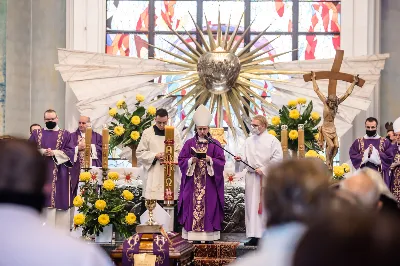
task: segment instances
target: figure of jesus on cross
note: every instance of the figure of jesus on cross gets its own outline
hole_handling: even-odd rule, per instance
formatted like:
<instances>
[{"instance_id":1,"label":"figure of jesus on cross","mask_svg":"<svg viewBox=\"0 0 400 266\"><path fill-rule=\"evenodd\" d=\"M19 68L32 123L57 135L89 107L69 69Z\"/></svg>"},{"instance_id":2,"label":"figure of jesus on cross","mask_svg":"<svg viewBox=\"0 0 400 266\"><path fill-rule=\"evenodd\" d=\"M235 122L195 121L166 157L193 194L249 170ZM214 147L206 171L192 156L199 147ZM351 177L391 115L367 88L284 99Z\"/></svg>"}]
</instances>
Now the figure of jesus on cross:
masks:
<instances>
[{"instance_id":1,"label":"figure of jesus on cross","mask_svg":"<svg viewBox=\"0 0 400 266\"><path fill-rule=\"evenodd\" d=\"M358 75L354 75L339 72L343 60L344 50L337 50L334 62L331 71L326 71L312 72L303 76L305 82L312 81L313 83L314 90L324 105L323 114L323 124L319 128L319 138L318 143L322 150L325 142L326 163L329 170L333 170L333 160L337 153L339 148L339 143L334 122L338 109L338 107L353 91L355 85L362 87L366 81L359 78ZM337 80L345 81L351 83L345 94L340 97L336 95ZM329 79L328 91L328 95L326 98L321 92L316 81L323 79Z\"/></svg>"}]
</instances>

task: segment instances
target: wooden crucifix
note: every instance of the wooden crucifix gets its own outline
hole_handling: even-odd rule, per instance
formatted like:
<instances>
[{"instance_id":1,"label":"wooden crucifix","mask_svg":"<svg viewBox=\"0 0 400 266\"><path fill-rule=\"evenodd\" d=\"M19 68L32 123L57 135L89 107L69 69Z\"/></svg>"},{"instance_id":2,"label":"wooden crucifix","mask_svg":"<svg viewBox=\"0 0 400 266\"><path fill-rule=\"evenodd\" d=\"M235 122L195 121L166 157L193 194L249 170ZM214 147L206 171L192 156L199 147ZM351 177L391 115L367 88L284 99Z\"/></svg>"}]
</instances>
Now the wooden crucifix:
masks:
<instances>
[{"instance_id":1,"label":"wooden crucifix","mask_svg":"<svg viewBox=\"0 0 400 266\"><path fill-rule=\"evenodd\" d=\"M333 160L337 153L339 148L339 144L335 126L334 124L334 120L337 113L338 107L352 92L355 85L362 87L366 81L357 77L359 76L340 72L344 54L344 50L336 50L335 58L332 66L331 71L326 71L312 72L309 74L305 74L303 77L306 82L312 81L313 83L314 90L324 105L323 114L323 124L319 128L319 138L318 143L322 150L325 142L326 143L325 147L326 161L327 166L331 171L333 168ZM345 94L339 97L336 94L337 82L338 80L352 83L345 93ZM328 95L326 98L320 91L316 81L323 79L329 79L328 91Z\"/></svg>"}]
</instances>

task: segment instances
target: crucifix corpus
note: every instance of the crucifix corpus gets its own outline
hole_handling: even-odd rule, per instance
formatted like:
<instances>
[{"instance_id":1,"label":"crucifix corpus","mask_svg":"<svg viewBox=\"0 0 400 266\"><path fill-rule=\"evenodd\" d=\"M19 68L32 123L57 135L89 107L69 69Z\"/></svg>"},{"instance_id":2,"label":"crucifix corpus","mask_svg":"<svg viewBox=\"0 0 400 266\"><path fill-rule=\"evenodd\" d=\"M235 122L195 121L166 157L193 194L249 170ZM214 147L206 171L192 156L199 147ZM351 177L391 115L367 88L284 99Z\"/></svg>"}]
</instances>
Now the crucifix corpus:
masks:
<instances>
[{"instance_id":1,"label":"crucifix corpus","mask_svg":"<svg viewBox=\"0 0 400 266\"><path fill-rule=\"evenodd\" d=\"M319 138L318 143L322 150L325 142L326 163L329 169L333 170L333 160L337 153L339 148L339 143L334 120L338 110L338 106L352 93L355 85L362 87L366 81L357 77L359 76L340 72L341 65L343 60L344 52L343 50L336 50L335 58L332 66L331 71L326 71L312 72L309 74L305 74L303 77L306 82L312 81L313 83L314 90L324 105L323 114L323 124L319 128ZM336 94L337 82L338 80L351 83L345 94L339 97ZM329 78L328 95L326 98L320 91L316 81Z\"/></svg>"}]
</instances>

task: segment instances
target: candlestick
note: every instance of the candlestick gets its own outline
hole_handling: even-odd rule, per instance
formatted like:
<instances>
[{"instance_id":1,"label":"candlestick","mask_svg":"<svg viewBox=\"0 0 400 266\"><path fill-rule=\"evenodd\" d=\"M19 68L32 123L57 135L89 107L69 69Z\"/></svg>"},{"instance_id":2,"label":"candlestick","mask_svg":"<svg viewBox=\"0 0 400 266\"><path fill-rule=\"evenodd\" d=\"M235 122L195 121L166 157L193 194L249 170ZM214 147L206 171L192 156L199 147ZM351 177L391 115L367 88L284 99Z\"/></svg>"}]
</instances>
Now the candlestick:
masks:
<instances>
[{"instance_id":1,"label":"candlestick","mask_svg":"<svg viewBox=\"0 0 400 266\"><path fill-rule=\"evenodd\" d=\"M85 136L85 146L84 161L84 165L86 169L90 168L91 164L91 152L92 134L92 129L91 127L87 127L86 129Z\"/></svg>"},{"instance_id":2,"label":"candlestick","mask_svg":"<svg viewBox=\"0 0 400 266\"><path fill-rule=\"evenodd\" d=\"M174 154L174 126L165 126L165 140L164 163L163 161L164 167L164 205L168 206L172 206L174 201L174 173L175 169Z\"/></svg>"},{"instance_id":3,"label":"candlestick","mask_svg":"<svg viewBox=\"0 0 400 266\"><path fill-rule=\"evenodd\" d=\"M283 158L286 159L289 157L288 148L288 129L287 125L282 125L281 128L281 144L283 152Z\"/></svg>"},{"instance_id":4,"label":"candlestick","mask_svg":"<svg viewBox=\"0 0 400 266\"><path fill-rule=\"evenodd\" d=\"M305 149L304 140L305 142L304 135L304 124L299 124L298 127L298 146L299 158L305 158Z\"/></svg>"},{"instance_id":5,"label":"candlestick","mask_svg":"<svg viewBox=\"0 0 400 266\"><path fill-rule=\"evenodd\" d=\"M109 131L107 127L105 125L102 131L102 168L104 169L108 169L108 162L109 144Z\"/></svg>"}]
</instances>

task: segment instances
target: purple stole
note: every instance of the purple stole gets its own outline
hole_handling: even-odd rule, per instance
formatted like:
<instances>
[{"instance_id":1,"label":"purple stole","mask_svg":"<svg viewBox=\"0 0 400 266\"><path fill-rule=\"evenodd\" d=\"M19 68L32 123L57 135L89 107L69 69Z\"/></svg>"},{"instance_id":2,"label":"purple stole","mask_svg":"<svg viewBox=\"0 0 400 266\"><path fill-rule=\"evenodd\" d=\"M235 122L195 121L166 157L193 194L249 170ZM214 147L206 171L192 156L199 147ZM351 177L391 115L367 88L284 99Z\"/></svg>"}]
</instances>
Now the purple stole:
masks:
<instances>
[{"instance_id":1,"label":"purple stole","mask_svg":"<svg viewBox=\"0 0 400 266\"><path fill-rule=\"evenodd\" d=\"M204 226L205 210L206 206L205 202L205 198L207 171L207 164L205 160L198 160L194 173L194 181L193 204L193 216L192 231L199 232L204 232ZM208 142L204 143L197 141L196 144L196 150L200 152L207 152L208 146Z\"/></svg>"},{"instance_id":2,"label":"purple stole","mask_svg":"<svg viewBox=\"0 0 400 266\"><path fill-rule=\"evenodd\" d=\"M156 257L156 266L169 266L169 244L168 239L160 234L153 234L153 253ZM142 234L136 234L125 240L123 244L122 259L122 266L134 266L134 255L139 253L140 241L142 237Z\"/></svg>"},{"instance_id":3,"label":"purple stole","mask_svg":"<svg viewBox=\"0 0 400 266\"><path fill-rule=\"evenodd\" d=\"M360 168L366 167L370 167L374 169L375 169L381 173L382 173L383 169L382 170L382 165L376 166L368 162L364 165L360 165ZM364 138L360 138L358 139L360 154L362 154L363 156L365 149ZM384 152L384 145L386 138L380 137L379 144L379 150L382 152Z\"/></svg>"},{"instance_id":4,"label":"purple stole","mask_svg":"<svg viewBox=\"0 0 400 266\"><path fill-rule=\"evenodd\" d=\"M392 183L390 188L392 193L396 198L398 203L400 203L400 166L398 166L391 170L392 179L391 177L391 179ZM400 162L400 146L398 146L396 145L395 157L394 158L393 163L397 163Z\"/></svg>"}]
</instances>

